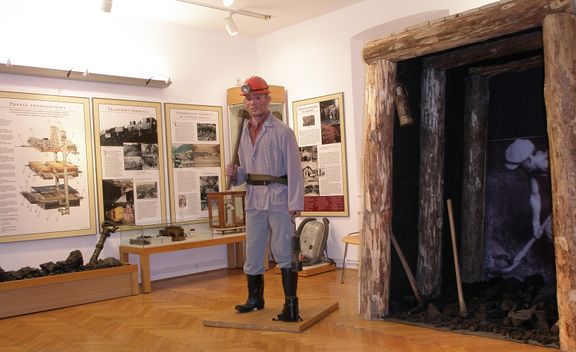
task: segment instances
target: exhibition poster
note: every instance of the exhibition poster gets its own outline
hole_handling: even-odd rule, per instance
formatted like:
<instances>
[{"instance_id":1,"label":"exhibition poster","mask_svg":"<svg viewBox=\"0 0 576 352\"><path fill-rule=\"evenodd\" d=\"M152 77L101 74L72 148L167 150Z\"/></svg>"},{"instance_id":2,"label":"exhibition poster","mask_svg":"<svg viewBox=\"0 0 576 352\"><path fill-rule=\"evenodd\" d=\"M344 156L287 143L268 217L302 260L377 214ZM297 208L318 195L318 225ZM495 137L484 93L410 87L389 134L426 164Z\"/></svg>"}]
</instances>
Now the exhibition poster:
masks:
<instances>
[{"instance_id":1,"label":"exhibition poster","mask_svg":"<svg viewBox=\"0 0 576 352\"><path fill-rule=\"evenodd\" d=\"M97 180L100 221L108 220L116 223L125 229L135 226L165 223L166 217L164 183L164 169L161 108L161 103L93 98L93 103L97 165Z\"/></svg>"},{"instance_id":2,"label":"exhibition poster","mask_svg":"<svg viewBox=\"0 0 576 352\"><path fill-rule=\"evenodd\" d=\"M0 92L0 242L8 242L83 235L96 234L95 222L92 151L90 131L89 98L56 96L9 92Z\"/></svg>"},{"instance_id":3,"label":"exhibition poster","mask_svg":"<svg viewBox=\"0 0 576 352\"><path fill-rule=\"evenodd\" d=\"M343 108L343 93L338 93L326 96L293 102L294 125L301 156L301 165L304 178L305 191L304 204L304 216L348 216L347 182L345 148Z\"/></svg>"},{"instance_id":4,"label":"exhibition poster","mask_svg":"<svg viewBox=\"0 0 576 352\"><path fill-rule=\"evenodd\" d=\"M207 221L208 215L207 193L222 191L223 169L222 116L222 108L217 106L209 106L165 103L164 107L167 121L167 135L168 157L171 161L168 170L169 176L170 210L172 222L191 221Z\"/></svg>"}]
</instances>

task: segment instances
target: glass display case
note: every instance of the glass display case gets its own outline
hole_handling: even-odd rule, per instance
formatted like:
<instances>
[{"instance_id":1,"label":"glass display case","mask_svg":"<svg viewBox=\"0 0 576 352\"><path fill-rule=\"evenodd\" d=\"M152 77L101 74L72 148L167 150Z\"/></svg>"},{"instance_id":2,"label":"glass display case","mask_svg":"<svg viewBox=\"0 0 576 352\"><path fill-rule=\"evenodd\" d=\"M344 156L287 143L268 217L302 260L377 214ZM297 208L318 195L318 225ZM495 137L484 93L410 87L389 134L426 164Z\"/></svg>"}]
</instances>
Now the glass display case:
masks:
<instances>
[{"instance_id":1,"label":"glass display case","mask_svg":"<svg viewBox=\"0 0 576 352\"><path fill-rule=\"evenodd\" d=\"M207 223L164 223L162 224L152 225L132 226L129 230L119 231L122 245L140 246L147 247L175 243L180 243L188 241L195 241L212 238L216 236L221 236L221 233L216 233L208 228Z\"/></svg>"},{"instance_id":2,"label":"glass display case","mask_svg":"<svg viewBox=\"0 0 576 352\"><path fill-rule=\"evenodd\" d=\"M245 191L231 191L227 192L211 192L207 193L207 197L209 221L209 228L216 231L243 231L245 228Z\"/></svg>"}]
</instances>

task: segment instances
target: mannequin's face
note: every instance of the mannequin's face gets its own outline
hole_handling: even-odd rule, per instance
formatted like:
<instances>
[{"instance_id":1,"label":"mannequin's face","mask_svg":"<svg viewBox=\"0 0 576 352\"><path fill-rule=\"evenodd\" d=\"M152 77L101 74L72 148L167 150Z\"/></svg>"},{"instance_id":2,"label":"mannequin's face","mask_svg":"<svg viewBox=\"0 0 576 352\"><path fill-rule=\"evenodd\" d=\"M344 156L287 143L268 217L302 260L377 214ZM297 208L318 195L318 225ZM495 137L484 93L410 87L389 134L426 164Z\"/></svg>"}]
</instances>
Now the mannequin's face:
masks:
<instances>
[{"instance_id":1,"label":"mannequin's face","mask_svg":"<svg viewBox=\"0 0 576 352\"><path fill-rule=\"evenodd\" d=\"M269 110L270 96L266 94L252 94L250 93L245 95L244 99L244 103L247 110L252 118L260 119L264 119L268 116Z\"/></svg>"},{"instance_id":2,"label":"mannequin's face","mask_svg":"<svg viewBox=\"0 0 576 352\"><path fill-rule=\"evenodd\" d=\"M549 172L549 167L548 156L547 152L541 151L536 151L526 159L522 164L523 167L530 171L540 171Z\"/></svg>"}]
</instances>

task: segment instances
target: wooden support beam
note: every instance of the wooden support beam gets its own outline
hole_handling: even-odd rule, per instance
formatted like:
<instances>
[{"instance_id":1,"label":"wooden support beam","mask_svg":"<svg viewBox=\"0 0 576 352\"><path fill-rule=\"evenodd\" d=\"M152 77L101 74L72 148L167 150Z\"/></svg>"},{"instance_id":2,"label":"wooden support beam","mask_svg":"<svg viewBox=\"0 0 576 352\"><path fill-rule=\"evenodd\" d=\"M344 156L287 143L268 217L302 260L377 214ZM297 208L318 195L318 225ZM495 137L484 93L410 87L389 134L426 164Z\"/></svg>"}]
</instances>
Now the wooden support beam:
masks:
<instances>
[{"instance_id":1,"label":"wooden support beam","mask_svg":"<svg viewBox=\"0 0 576 352\"><path fill-rule=\"evenodd\" d=\"M568 11L574 13L574 0L504 0L497 3L487 5L483 7L437 21L431 21L426 25L417 27L398 34L369 42L364 47L363 56L366 63L370 63L375 60L382 59L397 61L405 60L466 45L477 43L514 33L520 32L541 26L543 18L550 14Z\"/></svg>"},{"instance_id":2,"label":"wooden support beam","mask_svg":"<svg viewBox=\"0 0 576 352\"><path fill-rule=\"evenodd\" d=\"M513 61L508 62L504 64L487 66L477 67L473 67L469 69L469 74L474 75L482 75L490 77L498 75L505 73L516 72L520 72L528 70L539 67L543 67L543 55L537 55L525 59Z\"/></svg>"},{"instance_id":3,"label":"wooden support beam","mask_svg":"<svg viewBox=\"0 0 576 352\"><path fill-rule=\"evenodd\" d=\"M391 258L390 247L390 240L392 232L392 153L394 118L393 89L396 78L396 64L386 60L379 60L366 67L366 108L363 156L363 189L364 209L362 215L362 221L360 255L361 261L359 277L360 314L364 319L371 320L379 319L388 314Z\"/></svg>"},{"instance_id":4,"label":"wooden support beam","mask_svg":"<svg viewBox=\"0 0 576 352\"><path fill-rule=\"evenodd\" d=\"M542 34L540 30L522 34L506 38L470 46L461 47L445 53L431 56L423 60L423 67L428 68L428 67L445 70L463 66L490 59L495 59L511 55L542 49Z\"/></svg>"},{"instance_id":5,"label":"wooden support beam","mask_svg":"<svg viewBox=\"0 0 576 352\"><path fill-rule=\"evenodd\" d=\"M421 102L422 106L420 128L420 165L418 230L419 234L419 248L416 280L420 291L424 297L439 297L441 286L441 247L444 202L443 197L445 124L445 72L433 69L425 69L422 74L422 97Z\"/></svg>"},{"instance_id":6,"label":"wooden support beam","mask_svg":"<svg viewBox=\"0 0 576 352\"><path fill-rule=\"evenodd\" d=\"M463 134L463 177L460 218L461 222L461 243L462 281L469 283L483 280L484 265L484 206L485 170L487 131L487 125L489 109L489 78L477 75L471 75L466 78L465 85L465 108Z\"/></svg>"},{"instance_id":7,"label":"wooden support beam","mask_svg":"<svg viewBox=\"0 0 576 352\"><path fill-rule=\"evenodd\" d=\"M553 14L545 17L543 26L545 65L545 96L551 167L551 178L553 198L553 226L556 261L557 295L560 335L560 348L562 352L576 351L576 260L576 209L576 184L573 179L576 172L576 66L576 18L573 14Z\"/></svg>"}]
</instances>

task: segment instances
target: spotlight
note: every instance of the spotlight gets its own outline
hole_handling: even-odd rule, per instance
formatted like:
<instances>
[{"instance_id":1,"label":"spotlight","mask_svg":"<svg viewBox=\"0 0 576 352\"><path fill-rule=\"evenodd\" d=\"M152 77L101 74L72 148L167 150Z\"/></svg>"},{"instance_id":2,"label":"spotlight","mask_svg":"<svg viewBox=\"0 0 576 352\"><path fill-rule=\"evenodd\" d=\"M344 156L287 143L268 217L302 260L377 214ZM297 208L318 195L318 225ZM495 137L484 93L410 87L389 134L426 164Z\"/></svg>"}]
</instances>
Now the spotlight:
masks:
<instances>
[{"instance_id":1,"label":"spotlight","mask_svg":"<svg viewBox=\"0 0 576 352\"><path fill-rule=\"evenodd\" d=\"M113 0L103 0L102 3L102 11L109 13L111 13L113 2Z\"/></svg>"},{"instance_id":2,"label":"spotlight","mask_svg":"<svg viewBox=\"0 0 576 352\"><path fill-rule=\"evenodd\" d=\"M227 8L233 5L234 1L235 0L222 0L223 6Z\"/></svg>"},{"instance_id":3,"label":"spotlight","mask_svg":"<svg viewBox=\"0 0 576 352\"><path fill-rule=\"evenodd\" d=\"M412 125L414 122L412 118L409 103L409 98L406 89L403 84L397 84L394 88L394 100L399 119L400 125L401 127L408 126Z\"/></svg>"},{"instance_id":4,"label":"spotlight","mask_svg":"<svg viewBox=\"0 0 576 352\"><path fill-rule=\"evenodd\" d=\"M225 27L227 31L230 36L234 36L238 34L238 30L232 18L232 15L229 15L231 16L225 18L224 21Z\"/></svg>"},{"instance_id":5,"label":"spotlight","mask_svg":"<svg viewBox=\"0 0 576 352\"><path fill-rule=\"evenodd\" d=\"M12 66L11 61L9 57L2 57L2 61L3 61L5 62L0 62L0 64L2 64L6 66L6 67L10 67Z\"/></svg>"}]
</instances>

